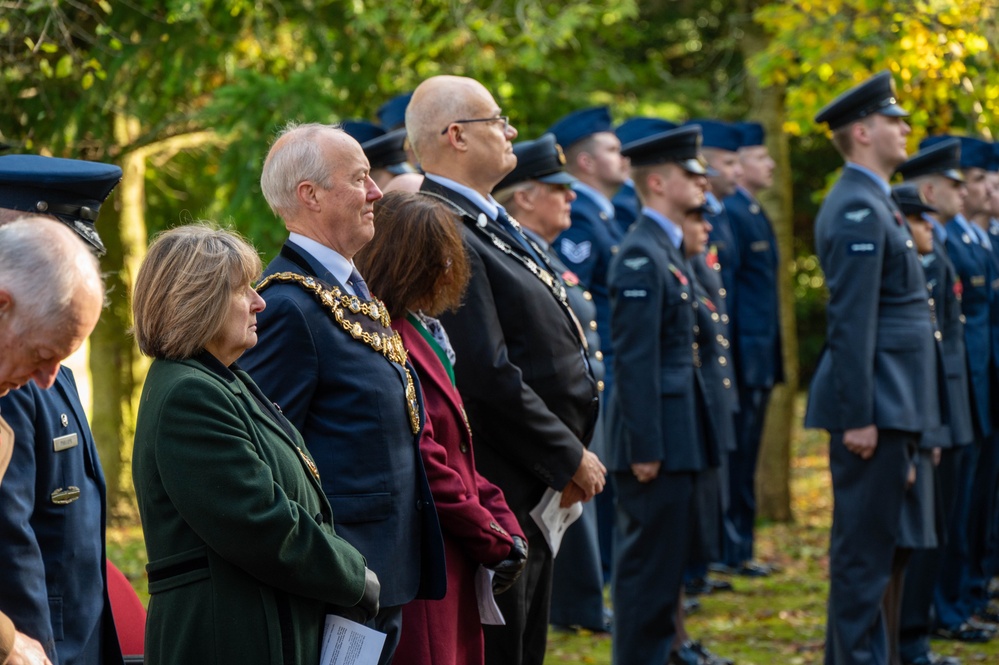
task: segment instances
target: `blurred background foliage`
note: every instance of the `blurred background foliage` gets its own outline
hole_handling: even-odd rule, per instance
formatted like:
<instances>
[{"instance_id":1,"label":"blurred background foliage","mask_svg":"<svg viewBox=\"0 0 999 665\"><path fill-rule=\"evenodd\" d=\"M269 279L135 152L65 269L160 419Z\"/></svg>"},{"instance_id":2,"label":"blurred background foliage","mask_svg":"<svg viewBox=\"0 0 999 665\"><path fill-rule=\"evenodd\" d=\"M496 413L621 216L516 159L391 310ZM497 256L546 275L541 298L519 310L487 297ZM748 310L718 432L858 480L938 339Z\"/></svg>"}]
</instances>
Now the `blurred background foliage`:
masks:
<instances>
[{"instance_id":1,"label":"blurred background foliage","mask_svg":"<svg viewBox=\"0 0 999 665\"><path fill-rule=\"evenodd\" d=\"M251 238L266 258L274 255L285 233L260 196L257 176L274 132L286 122L374 118L378 105L437 73L473 76L487 85L525 138L534 138L562 114L586 105L609 104L617 121L631 116L753 118L768 124L772 152L786 154L775 190L788 192L786 204L770 208L791 241L782 245L800 345L796 345L800 380L808 380L823 340L824 281L812 252L811 228L817 205L841 162L811 117L838 93L882 68L893 71L903 103L913 111L911 149L928 133L955 131L992 137L999 98L997 0L568 0L556 3L538 0L299 0L0 0L0 139L12 151L110 161L122 165L126 176L98 223L103 236L115 239L104 264L113 290L111 308L90 342L95 396L93 417L115 511L126 515L130 501L127 477L135 403L145 367L128 338L127 290L152 232L194 219L209 218L231 225Z\"/></svg>"}]
</instances>

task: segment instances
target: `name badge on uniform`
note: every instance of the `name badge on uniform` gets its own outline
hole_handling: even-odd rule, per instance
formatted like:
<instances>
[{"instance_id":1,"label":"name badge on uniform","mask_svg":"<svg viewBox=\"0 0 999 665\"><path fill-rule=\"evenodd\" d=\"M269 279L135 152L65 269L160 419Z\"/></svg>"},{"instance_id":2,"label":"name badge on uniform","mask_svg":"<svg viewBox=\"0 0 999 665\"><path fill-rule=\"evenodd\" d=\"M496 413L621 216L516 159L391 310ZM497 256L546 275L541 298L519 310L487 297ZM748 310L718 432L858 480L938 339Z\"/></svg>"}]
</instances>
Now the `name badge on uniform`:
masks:
<instances>
[{"instance_id":1,"label":"name badge on uniform","mask_svg":"<svg viewBox=\"0 0 999 665\"><path fill-rule=\"evenodd\" d=\"M981 287L986 285L986 279L984 275L976 275L970 277L970 282L973 287Z\"/></svg>"},{"instance_id":2,"label":"name badge on uniform","mask_svg":"<svg viewBox=\"0 0 999 665\"><path fill-rule=\"evenodd\" d=\"M53 448L55 452L61 452L78 446L78 435L75 433L53 438Z\"/></svg>"},{"instance_id":3,"label":"name badge on uniform","mask_svg":"<svg viewBox=\"0 0 999 665\"><path fill-rule=\"evenodd\" d=\"M856 243L852 243L848 246L847 253L851 255L870 255L874 254L877 247L875 242L857 242Z\"/></svg>"},{"instance_id":4,"label":"name badge on uniform","mask_svg":"<svg viewBox=\"0 0 999 665\"><path fill-rule=\"evenodd\" d=\"M770 242L767 240L760 240L754 242L750 244L750 250L753 252L762 252L767 251L770 247Z\"/></svg>"}]
</instances>

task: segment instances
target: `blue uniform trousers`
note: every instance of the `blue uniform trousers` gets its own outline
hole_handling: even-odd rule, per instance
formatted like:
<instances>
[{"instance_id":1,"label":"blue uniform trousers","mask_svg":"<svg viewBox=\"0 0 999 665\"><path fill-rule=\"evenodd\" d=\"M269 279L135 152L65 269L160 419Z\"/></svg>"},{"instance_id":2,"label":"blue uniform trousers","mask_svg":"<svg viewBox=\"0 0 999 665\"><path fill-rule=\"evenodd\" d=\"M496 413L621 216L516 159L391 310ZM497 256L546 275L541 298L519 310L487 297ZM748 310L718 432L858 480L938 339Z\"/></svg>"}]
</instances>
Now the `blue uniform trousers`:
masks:
<instances>
[{"instance_id":1,"label":"blue uniform trousers","mask_svg":"<svg viewBox=\"0 0 999 665\"><path fill-rule=\"evenodd\" d=\"M908 662L930 651L929 637L932 630L934 593L941 570L941 565L949 536L942 531L938 536L939 544L938 548L914 550L906 568L900 622L900 654L903 660ZM951 515L954 509L959 478L957 464L962 447L941 450L941 461L935 472L936 489L943 518L943 526L950 525L947 516Z\"/></svg>"},{"instance_id":2,"label":"blue uniform trousers","mask_svg":"<svg viewBox=\"0 0 999 665\"><path fill-rule=\"evenodd\" d=\"M946 628L957 628L970 617L970 608L966 598L970 572L969 521L971 510L973 481L981 449L981 442L977 440L973 443L953 450L949 463L954 466L941 473L945 483L948 477L954 483L953 504L946 521L947 527L946 543L941 555L940 571L934 594L934 608L936 625Z\"/></svg>"},{"instance_id":3,"label":"blue uniform trousers","mask_svg":"<svg viewBox=\"0 0 999 665\"><path fill-rule=\"evenodd\" d=\"M735 415L736 449L728 454L729 486L729 506L726 514L731 527L726 529L723 550L724 563L736 567L753 558L756 509L755 490L755 475L764 421L771 390L767 388L755 388L739 386L740 411Z\"/></svg>"},{"instance_id":4,"label":"blue uniform trousers","mask_svg":"<svg viewBox=\"0 0 999 665\"><path fill-rule=\"evenodd\" d=\"M830 443L830 467L833 484L834 506L830 548L830 581L825 658L826 665L881 665L887 663L887 643L882 601L891 576L893 559L900 527L901 513L910 458L918 443L919 434L879 429L877 450L868 461L851 452L844 446L842 432L832 432Z\"/></svg>"}]
</instances>

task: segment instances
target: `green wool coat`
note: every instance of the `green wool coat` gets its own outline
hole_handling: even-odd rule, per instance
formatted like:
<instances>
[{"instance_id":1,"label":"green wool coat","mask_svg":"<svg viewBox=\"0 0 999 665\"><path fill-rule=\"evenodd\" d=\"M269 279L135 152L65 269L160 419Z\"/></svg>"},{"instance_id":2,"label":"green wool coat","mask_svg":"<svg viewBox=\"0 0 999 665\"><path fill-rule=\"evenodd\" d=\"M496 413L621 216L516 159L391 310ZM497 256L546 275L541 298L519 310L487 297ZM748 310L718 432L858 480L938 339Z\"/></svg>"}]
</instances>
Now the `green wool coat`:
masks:
<instances>
[{"instance_id":1,"label":"green wool coat","mask_svg":"<svg viewBox=\"0 0 999 665\"><path fill-rule=\"evenodd\" d=\"M207 354L183 361L154 360L146 379L139 407L133 457L133 477L147 550L150 599L146 623L146 665L318 663L322 627L328 605L353 606L360 600L364 587L365 560L359 552L334 533L331 508L316 477L309 470L303 438L275 412L266 412L253 395L266 400L243 370L227 368Z\"/></svg>"}]
</instances>

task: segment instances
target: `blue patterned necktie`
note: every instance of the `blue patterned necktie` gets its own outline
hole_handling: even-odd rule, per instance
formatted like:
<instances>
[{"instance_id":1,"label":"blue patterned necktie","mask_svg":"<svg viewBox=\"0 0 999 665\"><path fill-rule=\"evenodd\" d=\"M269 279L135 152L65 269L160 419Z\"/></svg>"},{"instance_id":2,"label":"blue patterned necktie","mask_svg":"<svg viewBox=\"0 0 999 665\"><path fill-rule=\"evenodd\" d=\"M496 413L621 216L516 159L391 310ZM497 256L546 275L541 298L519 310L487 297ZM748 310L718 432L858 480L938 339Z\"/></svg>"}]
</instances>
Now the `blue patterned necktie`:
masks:
<instances>
[{"instance_id":1,"label":"blue patterned necktie","mask_svg":"<svg viewBox=\"0 0 999 665\"><path fill-rule=\"evenodd\" d=\"M365 281L360 275L356 268L352 268L352 271L348 279L348 283L352 288L357 296L358 296L365 300L371 300L371 295Z\"/></svg>"},{"instance_id":2,"label":"blue patterned necktie","mask_svg":"<svg viewBox=\"0 0 999 665\"><path fill-rule=\"evenodd\" d=\"M531 245L521 230L515 226L502 206L499 206L496 220L505 231L512 236L517 243L532 257L541 269L547 269L547 264L537 253Z\"/></svg>"}]
</instances>

